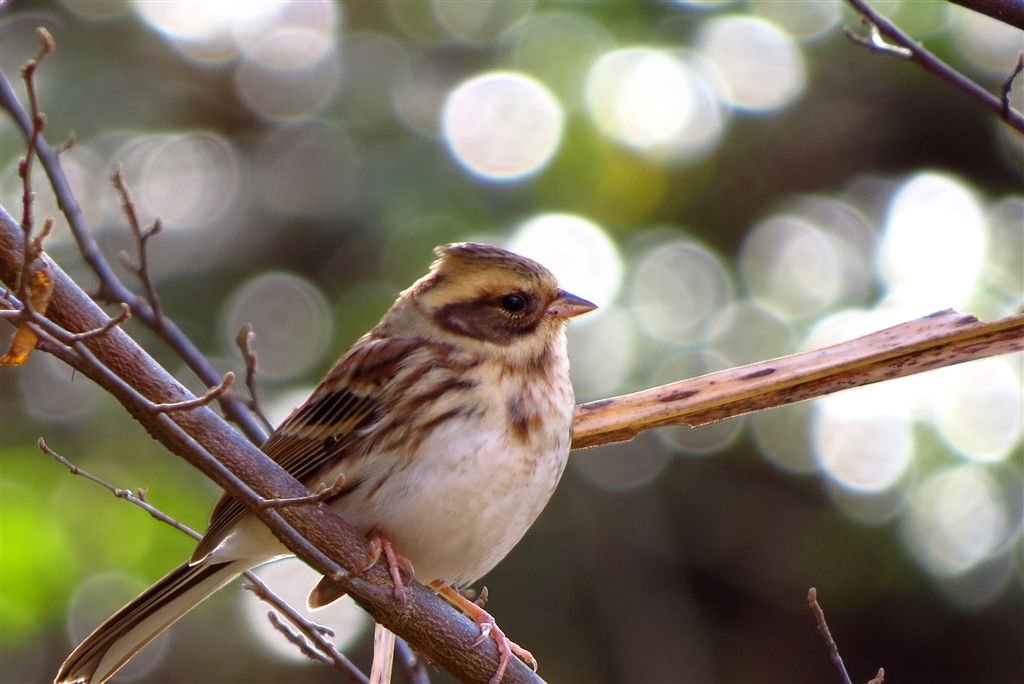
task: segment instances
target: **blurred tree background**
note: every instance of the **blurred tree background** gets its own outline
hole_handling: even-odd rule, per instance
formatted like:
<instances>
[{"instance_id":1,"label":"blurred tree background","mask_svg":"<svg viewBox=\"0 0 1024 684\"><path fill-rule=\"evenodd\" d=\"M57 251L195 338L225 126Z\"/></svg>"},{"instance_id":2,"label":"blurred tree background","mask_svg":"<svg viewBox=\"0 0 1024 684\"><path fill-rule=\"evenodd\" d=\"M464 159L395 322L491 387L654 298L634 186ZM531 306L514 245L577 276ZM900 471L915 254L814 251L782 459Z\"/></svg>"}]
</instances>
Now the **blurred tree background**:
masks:
<instances>
[{"instance_id":1,"label":"blurred tree background","mask_svg":"<svg viewBox=\"0 0 1024 684\"><path fill-rule=\"evenodd\" d=\"M550 265L568 289L603 306L569 328L577 399L597 399L834 342L950 306L992 320L1013 313L1024 297L1024 141L969 98L914 66L853 46L841 33L859 19L837 0L628 2L486 1L277 2L9 1L0 4L0 65L11 81L38 48L35 26L46 26L59 45L37 74L50 143L78 137L62 161L107 257L133 246L108 176L122 162L145 221L161 216L166 230L150 243L155 280L165 310L224 371L244 369L232 340L243 323L254 324L264 404L277 422L300 403L337 354L375 323L400 290L426 270L434 244L474 238L508 246ZM487 577L491 611L509 636L537 655L545 679L570 682L839 682L805 601L815 585L851 676L865 682L882 665L889 681L908 682L1024 682L1024 552L1022 548L1022 360L1017 356L977 362L693 430L670 428L622 444L575 453L551 505L512 555ZM24 368L0 372L0 678L4 682L50 682L62 658L93 626L189 554L194 542L51 461L34 446L39 435L78 464L121 487L147 488L151 503L201 531L217 488L146 436L111 398L52 359L37 353ZM327 682L338 673L307 661L272 629L253 595L230 588L195 610L122 672L121 682ZM881 0L872 4L953 65L996 93L1024 46L1022 32L943 1ZM366 667L373 628L359 609L344 601L313 616L334 628L345 652ZM87 288L93 284L40 176L35 215L58 218L48 251ZM0 200L17 217L21 187L14 170L25 144L8 117L0 119ZM261 574L300 606L315 577L291 561L267 566ZM173 371L182 363L131 321L126 327ZM1019 78L1011 101L1024 104Z\"/></svg>"}]
</instances>

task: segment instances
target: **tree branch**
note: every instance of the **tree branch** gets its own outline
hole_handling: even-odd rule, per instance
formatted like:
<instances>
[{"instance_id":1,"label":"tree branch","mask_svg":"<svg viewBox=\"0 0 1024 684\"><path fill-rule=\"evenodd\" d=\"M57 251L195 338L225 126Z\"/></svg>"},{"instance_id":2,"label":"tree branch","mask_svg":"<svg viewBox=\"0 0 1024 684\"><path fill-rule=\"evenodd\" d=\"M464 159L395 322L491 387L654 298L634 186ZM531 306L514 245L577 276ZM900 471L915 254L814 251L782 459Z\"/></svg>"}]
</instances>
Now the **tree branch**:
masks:
<instances>
[{"instance_id":1,"label":"tree branch","mask_svg":"<svg viewBox=\"0 0 1024 684\"><path fill-rule=\"evenodd\" d=\"M935 75L977 100L1019 133L1024 134L1024 115L1004 104L1002 99L994 95L938 58L883 16L870 7L865 0L847 0L869 27L871 38L863 39L848 27L845 31L847 36L854 43L868 48L875 52L887 54L912 61L926 71ZM882 36L893 41L893 46L882 41ZM981 0L973 0L978 4L997 4L994 2L985 3Z\"/></svg>"},{"instance_id":2,"label":"tree branch","mask_svg":"<svg viewBox=\"0 0 1024 684\"><path fill-rule=\"evenodd\" d=\"M38 135L34 147L36 153L50 181L60 209L66 218L83 259L100 281L100 297L108 301L129 304L134 317L153 331L168 344L208 388L220 384L221 375L182 331L170 320L160 316L142 297L138 297L123 285L110 266L95 240L59 162L58 154L47 143L42 135ZM218 399L226 416L240 428L254 444L262 444L267 435L240 398L229 392ZM27 139L33 137L33 122L19 102L8 79L0 72L0 106L7 111Z\"/></svg>"},{"instance_id":3,"label":"tree branch","mask_svg":"<svg viewBox=\"0 0 1024 684\"><path fill-rule=\"evenodd\" d=\"M254 509L261 500L309 497L309 491L206 407L169 413L153 413L149 407L154 403L171 403L195 399L119 327L110 327L107 333L75 342L72 348L55 339L45 347L108 391L155 437L173 452L186 459L228 492ZM358 567L368 554L367 541L323 502L301 506L259 509L254 512L289 549L314 568L342 582L354 599L378 622L405 639L432 662L465 682L487 682L497 667L498 653L492 639L474 647L480 629L431 590L413 581L408 582L405 602L395 598L387 569L378 563L359 578L350 577L344 569ZM53 270L54 289L44 324L74 334L107 326L110 318L46 255L41 257ZM21 227L0 207L0 280L9 286L22 267ZM504 682L540 682L520 660L512 659ZM39 324L41 336L56 331Z\"/></svg>"},{"instance_id":4,"label":"tree branch","mask_svg":"<svg viewBox=\"0 0 1024 684\"><path fill-rule=\"evenodd\" d=\"M254 573L248 571L243 574L251 584L243 586L282 613L314 646L286 627L279 619L270 621L308 656L335 667L346 674L354 681L367 684L367 678L323 636L326 629L310 622L276 594ZM123 499L147 512L154 518L174 528L198 541L202 535L147 502L144 489L139 489L137 493L117 487L79 467L53 450L40 438L37 443L41 450L63 465L72 474L83 477L111 492L114 496Z\"/></svg>"}]
</instances>

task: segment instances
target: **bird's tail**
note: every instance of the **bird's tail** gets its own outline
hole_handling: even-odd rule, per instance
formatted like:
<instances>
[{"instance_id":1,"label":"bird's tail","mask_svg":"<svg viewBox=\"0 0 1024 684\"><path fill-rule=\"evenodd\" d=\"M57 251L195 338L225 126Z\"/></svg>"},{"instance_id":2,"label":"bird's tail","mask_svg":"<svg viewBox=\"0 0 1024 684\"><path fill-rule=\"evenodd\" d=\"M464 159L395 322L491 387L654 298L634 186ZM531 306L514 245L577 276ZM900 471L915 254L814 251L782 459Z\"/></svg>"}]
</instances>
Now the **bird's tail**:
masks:
<instances>
[{"instance_id":1,"label":"bird's tail","mask_svg":"<svg viewBox=\"0 0 1024 684\"><path fill-rule=\"evenodd\" d=\"M251 563L244 560L230 560L217 563L208 561L192 565L185 563L172 571L107 620L79 645L63 664L55 680L55 684L102 684L116 672L136 653L196 605L250 567Z\"/></svg>"}]
</instances>

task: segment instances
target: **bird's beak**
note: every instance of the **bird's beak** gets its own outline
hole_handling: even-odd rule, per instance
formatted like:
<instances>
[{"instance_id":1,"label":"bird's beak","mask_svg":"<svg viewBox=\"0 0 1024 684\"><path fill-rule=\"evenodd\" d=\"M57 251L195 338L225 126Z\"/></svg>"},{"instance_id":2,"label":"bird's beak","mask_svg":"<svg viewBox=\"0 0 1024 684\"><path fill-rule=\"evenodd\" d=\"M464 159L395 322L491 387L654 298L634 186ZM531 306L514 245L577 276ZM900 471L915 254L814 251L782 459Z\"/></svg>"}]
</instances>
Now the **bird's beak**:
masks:
<instances>
[{"instance_id":1,"label":"bird's beak","mask_svg":"<svg viewBox=\"0 0 1024 684\"><path fill-rule=\"evenodd\" d=\"M595 304L563 290L559 289L557 292L558 296L549 306L547 310L548 314L556 317L565 318L571 318L588 312L598 308Z\"/></svg>"}]
</instances>

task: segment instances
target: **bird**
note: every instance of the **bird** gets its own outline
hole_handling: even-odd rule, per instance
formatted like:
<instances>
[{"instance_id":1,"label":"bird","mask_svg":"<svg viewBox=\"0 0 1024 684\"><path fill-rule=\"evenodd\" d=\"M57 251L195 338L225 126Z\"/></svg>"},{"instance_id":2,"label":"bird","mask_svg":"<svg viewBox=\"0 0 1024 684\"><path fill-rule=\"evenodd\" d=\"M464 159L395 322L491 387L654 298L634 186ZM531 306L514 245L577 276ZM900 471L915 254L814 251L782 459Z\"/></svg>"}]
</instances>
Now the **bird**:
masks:
<instances>
[{"instance_id":1,"label":"bird","mask_svg":"<svg viewBox=\"0 0 1024 684\"><path fill-rule=\"evenodd\" d=\"M531 654L506 638L488 613L459 592L488 573L513 549L545 507L563 474L570 447L575 400L569 374L566 334L567 320L597 308L593 303L563 290L552 273L536 261L492 245L463 241L438 247L430 271L401 293L379 322L339 357L310 395L270 436L260 449L313 492L331 490L327 503L370 541L370 554L358 572L384 557L398 593L402 590L402 572L432 587L475 620L481 632L477 644L490 637L497 643L501 659L491 683L499 683L513 654L536 667ZM213 507L207 531L192 556L99 626L65 659L54 684L103 684L137 652L211 594L251 568L291 554L255 515L226 493ZM320 607L343 595L345 590L325 576L309 595L309 607Z\"/></svg>"}]
</instances>

